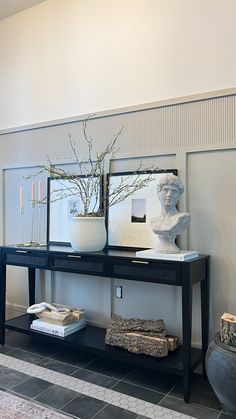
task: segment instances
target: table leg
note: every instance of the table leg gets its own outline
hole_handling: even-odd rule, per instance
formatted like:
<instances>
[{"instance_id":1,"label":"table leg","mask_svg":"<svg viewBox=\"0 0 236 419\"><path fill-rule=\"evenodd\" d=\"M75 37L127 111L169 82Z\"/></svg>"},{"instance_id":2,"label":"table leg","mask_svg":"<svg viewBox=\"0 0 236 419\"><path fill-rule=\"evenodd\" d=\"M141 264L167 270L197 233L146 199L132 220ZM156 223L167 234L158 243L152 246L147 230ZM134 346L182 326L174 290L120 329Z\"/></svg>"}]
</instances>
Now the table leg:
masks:
<instances>
[{"instance_id":1,"label":"table leg","mask_svg":"<svg viewBox=\"0 0 236 419\"><path fill-rule=\"evenodd\" d=\"M28 279L29 297L29 306L35 304L35 268L28 268Z\"/></svg>"},{"instance_id":2,"label":"table leg","mask_svg":"<svg viewBox=\"0 0 236 419\"><path fill-rule=\"evenodd\" d=\"M5 321L6 299L6 265L1 264L0 267L0 344L3 345L4 345L5 341L5 329L4 325Z\"/></svg>"},{"instance_id":3,"label":"table leg","mask_svg":"<svg viewBox=\"0 0 236 419\"><path fill-rule=\"evenodd\" d=\"M201 281L201 312L202 334L202 372L204 377L206 377L205 362L205 358L208 346L209 332L209 301L210 287L210 283L209 260L207 260L206 265L206 277L205 279Z\"/></svg>"},{"instance_id":4,"label":"table leg","mask_svg":"<svg viewBox=\"0 0 236 419\"><path fill-rule=\"evenodd\" d=\"M182 335L183 345L183 372L184 394L184 401L188 402L190 398L190 391L191 369L191 346L192 324L192 286L190 283L190 278L188 273L187 265L183 272L182 293L182 329L183 337Z\"/></svg>"}]
</instances>

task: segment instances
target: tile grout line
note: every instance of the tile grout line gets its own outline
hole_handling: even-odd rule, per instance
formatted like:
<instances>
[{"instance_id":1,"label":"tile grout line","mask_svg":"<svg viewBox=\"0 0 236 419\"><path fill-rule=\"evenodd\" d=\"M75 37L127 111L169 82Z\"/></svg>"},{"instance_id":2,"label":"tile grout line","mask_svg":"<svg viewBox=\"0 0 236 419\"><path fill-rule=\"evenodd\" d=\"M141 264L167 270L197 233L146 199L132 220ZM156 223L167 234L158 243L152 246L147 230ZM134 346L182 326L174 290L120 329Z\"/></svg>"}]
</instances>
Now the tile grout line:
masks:
<instances>
[{"instance_id":1,"label":"tile grout line","mask_svg":"<svg viewBox=\"0 0 236 419\"><path fill-rule=\"evenodd\" d=\"M95 384L89 383L79 379L59 373L46 369L46 368L31 364L25 361L20 361L6 355L0 354L0 364L27 374L28 375L43 379L47 381L75 391L88 396L130 411L139 415L143 415L152 418L158 417L160 413L167 413L172 416L176 411L148 402L108 389L102 387ZM179 413L179 418L186 419L186 414Z\"/></svg>"},{"instance_id":2,"label":"tile grout line","mask_svg":"<svg viewBox=\"0 0 236 419\"><path fill-rule=\"evenodd\" d=\"M90 418L91 419L97 418L95 417L104 410L109 404L108 402L104 407L100 409L97 413Z\"/></svg>"},{"instance_id":3,"label":"tile grout line","mask_svg":"<svg viewBox=\"0 0 236 419\"><path fill-rule=\"evenodd\" d=\"M201 405L195 402L191 401L191 405L195 405L194 406L202 408L211 410L215 412L220 412L220 413L222 412L214 408L207 406ZM183 401L183 399L179 397L174 396L170 396L173 398L177 400Z\"/></svg>"},{"instance_id":4,"label":"tile grout line","mask_svg":"<svg viewBox=\"0 0 236 419\"><path fill-rule=\"evenodd\" d=\"M171 392L177 383L175 383L170 389L159 402L158 405L160 405L160 404Z\"/></svg>"},{"instance_id":5,"label":"tile grout line","mask_svg":"<svg viewBox=\"0 0 236 419\"><path fill-rule=\"evenodd\" d=\"M218 414L217 419L219 419L221 415L221 413L224 413L223 409L219 412L219 416ZM230 419L230 417L228 418Z\"/></svg>"}]
</instances>

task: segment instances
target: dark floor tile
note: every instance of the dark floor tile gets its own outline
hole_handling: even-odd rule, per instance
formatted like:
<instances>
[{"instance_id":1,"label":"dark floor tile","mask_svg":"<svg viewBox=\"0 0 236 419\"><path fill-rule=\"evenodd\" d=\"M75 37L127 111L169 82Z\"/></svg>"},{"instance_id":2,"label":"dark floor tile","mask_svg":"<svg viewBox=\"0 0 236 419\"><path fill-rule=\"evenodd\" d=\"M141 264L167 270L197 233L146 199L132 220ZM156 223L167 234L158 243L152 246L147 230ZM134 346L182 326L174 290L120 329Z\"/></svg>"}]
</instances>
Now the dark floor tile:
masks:
<instances>
[{"instance_id":1,"label":"dark floor tile","mask_svg":"<svg viewBox=\"0 0 236 419\"><path fill-rule=\"evenodd\" d=\"M20 383L24 382L29 377L25 374L11 369L9 369L9 371L0 375L0 387L7 388L5 389L10 389L19 384Z\"/></svg>"},{"instance_id":2,"label":"dark floor tile","mask_svg":"<svg viewBox=\"0 0 236 419\"><path fill-rule=\"evenodd\" d=\"M149 389L163 393L169 392L172 387L181 379L177 376L150 369L142 368L138 368L130 374L123 380L132 384L136 384Z\"/></svg>"},{"instance_id":3,"label":"dark floor tile","mask_svg":"<svg viewBox=\"0 0 236 419\"><path fill-rule=\"evenodd\" d=\"M34 400L56 409L59 409L76 397L78 396L78 393L74 391L65 388L57 385L53 385L34 399Z\"/></svg>"},{"instance_id":4,"label":"dark floor tile","mask_svg":"<svg viewBox=\"0 0 236 419\"><path fill-rule=\"evenodd\" d=\"M140 399L146 401L156 404L158 404L160 401L164 396L164 394L151 390L132 384L122 381L115 385L112 389L112 390L117 391L124 394Z\"/></svg>"},{"instance_id":5,"label":"dark floor tile","mask_svg":"<svg viewBox=\"0 0 236 419\"><path fill-rule=\"evenodd\" d=\"M83 351L78 350L74 350L70 348L60 347L59 350L57 346L57 350L56 352L51 358L55 359L55 360L70 364L74 366L83 367L89 363L97 358L93 354L87 353Z\"/></svg>"},{"instance_id":6,"label":"dark floor tile","mask_svg":"<svg viewBox=\"0 0 236 419\"><path fill-rule=\"evenodd\" d=\"M28 362L34 364L36 364L43 359L43 357L39 355L32 352L27 351L20 349L13 349L8 355L15 358Z\"/></svg>"},{"instance_id":7,"label":"dark floor tile","mask_svg":"<svg viewBox=\"0 0 236 419\"><path fill-rule=\"evenodd\" d=\"M6 334L6 344L13 348L23 348L27 347L31 344L33 340L32 336L25 335L15 332L11 331L7 331Z\"/></svg>"},{"instance_id":8,"label":"dark floor tile","mask_svg":"<svg viewBox=\"0 0 236 419\"><path fill-rule=\"evenodd\" d=\"M43 358L36 364L39 366L58 372L66 375L70 375L79 369L77 368L79 367L72 366L68 364L51 359L47 358Z\"/></svg>"},{"instance_id":9,"label":"dark floor tile","mask_svg":"<svg viewBox=\"0 0 236 419\"><path fill-rule=\"evenodd\" d=\"M202 375L202 364L198 365L198 366L194 371L195 375L196 374Z\"/></svg>"},{"instance_id":10,"label":"dark floor tile","mask_svg":"<svg viewBox=\"0 0 236 419\"><path fill-rule=\"evenodd\" d=\"M194 374L192 378L191 382L190 401L198 404L204 406L212 408L217 410L221 410L222 408L220 404L207 379L206 379L199 375ZM179 398L183 399L183 382L182 380L178 383L177 383L170 393L170 395Z\"/></svg>"},{"instance_id":11,"label":"dark floor tile","mask_svg":"<svg viewBox=\"0 0 236 419\"><path fill-rule=\"evenodd\" d=\"M210 408L204 407L191 403L187 403L182 400L170 396L166 396L160 403L159 405L166 408L174 410L193 417L195 418L202 419L217 419L219 415L219 411Z\"/></svg>"},{"instance_id":12,"label":"dark floor tile","mask_svg":"<svg viewBox=\"0 0 236 419\"><path fill-rule=\"evenodd\" d=\"M60 410L64 412L75 416L81 419L90 419L96 414L103 408L106 406L106 403L96 399L84 395L80 395L74 399L63 407Z\"/></svg>"},{"instance_id":13,"label":"dark floor tile","mask_svg":"<svg viewBox=\"0 0 236 419\"><path fill-rule=\"evenodd\" d=\"M44 356L48 356L51 355L56 352L57 348L57 345L46 342L43 338L40 339L37 337L30 335L30 336L11 331L9 331L9 332L6 336L6 344L12 347L25 350L31 352Z\"/></svg>"},{"instance_id":14,"label":"dark floor tile","mask_svg":"<svg viewBox=\"0 0 236 419\"><path fill-rule=\"evenodd\" d=\"M130 372L134 370L133 366L127 363L116 360L109 359L105 358L100 358L91 363L87 366L86 365L86 369L116 378L121 379L127 375Z\"/></svg>"},{"instance_id":15,"label":"dark floor tile","mask_svg":"<svg viewBox=\"0 0 236 419\"><path fill-rule=\"evenodd\" d=\"M52 384L44 380L38 378L32 377L31 377L22 383L18 385L13 387L12 390L19 394L25 395L26 396L30 398L33 398L37 396L41 393L48 389L52 386Z\"/></svg>"},{"instance_id":16,"label":"dark floor tile","mask_svg":"<svg viewBox=\"0 0 236 419\"><path fill-rule=\"evenodd\" d=\"M118 381L118 380L105 375L84 369L80 369L74 373L73 376L82 380L98 385L106 388L110 388L114 386Z\"/></svg>"},{"instance_id":17,"label":"dark floor tile","mask_svg":"<svg viewBox=\"0 0 236 419\"><path fill-rule=\"evenodd\" d=\"M222 412L219 417L219 419L236 419L236 412L235 414L233 413L228 413Z\"/></svg>"},{"instance_id":18,"label":"dark floor tile","mask_svg":"<svg viewBox=\"0 0 236 419\"><path fill-rule=\"evenodd\" d=\"M9 368L2 365L0 365L0 374L6 373L5 374L12 372L13 372L13 370Z\"/></svg>"},{"instance_id":19,"label":"dark floor tile","mask_svg":"<svg viewBox=\"0 0 236 419\"><path fill-rule=\"evenodd\" d=\"M112 405L108 405L101 411L96 415L96 419L135 419L137 418L137 414L136 414Z\"/></svg>"},{"instance_id":20,"label":"dark floor tile","mask_svg":"<svg viewBox=\"0 0 236 419\"><path fill-rule=\"evenodd\" d=\"M8 354L12 349L12 347L6 344L4 345L0 345L0 353L4 354Z\"/></svg>"},{"instance_id":21,"label":"dark floor tile","mask_svg":"<svg viewBox=\"0 0 236 419\"><path fill-rule=\"evenodd\" d=\"M22 398L21 399L27 400L29 401L30 399L31 398L24 395L21 395L19 396L19 394L10 389L9 390L5 390L10 394L14 396Z\"/></svg>"}]
</instances>

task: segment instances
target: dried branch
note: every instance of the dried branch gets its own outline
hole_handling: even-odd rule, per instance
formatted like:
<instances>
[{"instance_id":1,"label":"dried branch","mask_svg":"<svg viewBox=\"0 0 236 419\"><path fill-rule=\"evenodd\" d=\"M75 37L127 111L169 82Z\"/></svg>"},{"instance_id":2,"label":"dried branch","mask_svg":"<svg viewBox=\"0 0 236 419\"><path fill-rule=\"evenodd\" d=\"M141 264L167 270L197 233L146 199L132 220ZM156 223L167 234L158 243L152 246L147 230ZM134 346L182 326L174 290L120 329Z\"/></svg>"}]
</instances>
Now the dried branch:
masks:
<instances>
[{"instance_id":1,"label":"dried branch","mask_svg":"<svg viewBox=\"0 0 236 419\"><path fill-rule=\"evenodd\" d=\"M72 159L71 163L75 164L79 171L69 171L66 169L55 165L47 155L47 164L35 174L27 176L26 179L33 178L45 172L52 178L58 181L58 186L55 190L51 191L49 199L50 203L69 197L77 197L81 200L83 208L82 215L87 216L91 213L98 213L97 209L101 195L101 185L105 172L105 163L108 158L111 165L111 160L114 159L119 149L117 145L118 140L122 133L123 127L117 132L102 152L97 152L95 161L92 157L93 143L93 139L88 135L87 130L88 122L92 116L82 122L83 134L83 139L87 145L87 157L82 159L80 158L77 145L71 134L69 132L69 144L72 151ZM133 175L122 176L119 185L110 188L109 193L108 206L110 207L118 203L123 201L138 190L145 188L153 179L150 169L144 179L141 175L146 172L141 172L142 168L142 162L140 162L138 167ZM44 198L41 203L46 203L48 199ZM68 185L63 181L68 181Z\"/></svg>"}]
</instances>

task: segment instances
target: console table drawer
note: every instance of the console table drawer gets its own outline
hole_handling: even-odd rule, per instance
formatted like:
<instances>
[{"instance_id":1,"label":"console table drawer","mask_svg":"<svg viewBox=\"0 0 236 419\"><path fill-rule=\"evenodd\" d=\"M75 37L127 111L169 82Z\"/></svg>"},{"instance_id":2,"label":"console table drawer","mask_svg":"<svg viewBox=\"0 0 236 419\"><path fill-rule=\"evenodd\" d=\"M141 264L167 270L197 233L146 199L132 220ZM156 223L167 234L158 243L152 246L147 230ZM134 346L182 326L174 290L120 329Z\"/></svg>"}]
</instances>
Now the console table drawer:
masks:
<instances>
[{"instance_id":1,"label":"console table drawer","mask_svg":"<svg viewBox=\"0 0 236 419\"><path fill-rule=\"evenodd\" d=\"M107 275L107 262L106 258L100 257L90 257L82 255L66 254L68 255L55 254L50 257L50 268L54 270L81 273L92 275L97 275L102 276Z\"/></svg>"},{"instance_id":2,"label":"console table drawer","mask_svg":"<svg viewBox=\"0 0 236 419\"><path fill-rule=\"evenodd\" d=\"M159 283L175 285L181 285L181 266L177 264L170 266L170 264L141 260L122 260L116 261L114 258L111 264L111 276L118 278L131 279L139 281Z\"/></svg>"},{"instance_id":3,"label":"console table drawer","mask_svg":"<svg viewBox=\"0 0 236 419\"><path fill-rule=\"evenodd\" d=\"M47 264L48 260L47 254L39 254L33 251L27 250L15 250L11 251L7 251L4 255L4 263L11 265L23 266L36 268L47 269L48 263Z\"/></svg>"}]
</instances>

